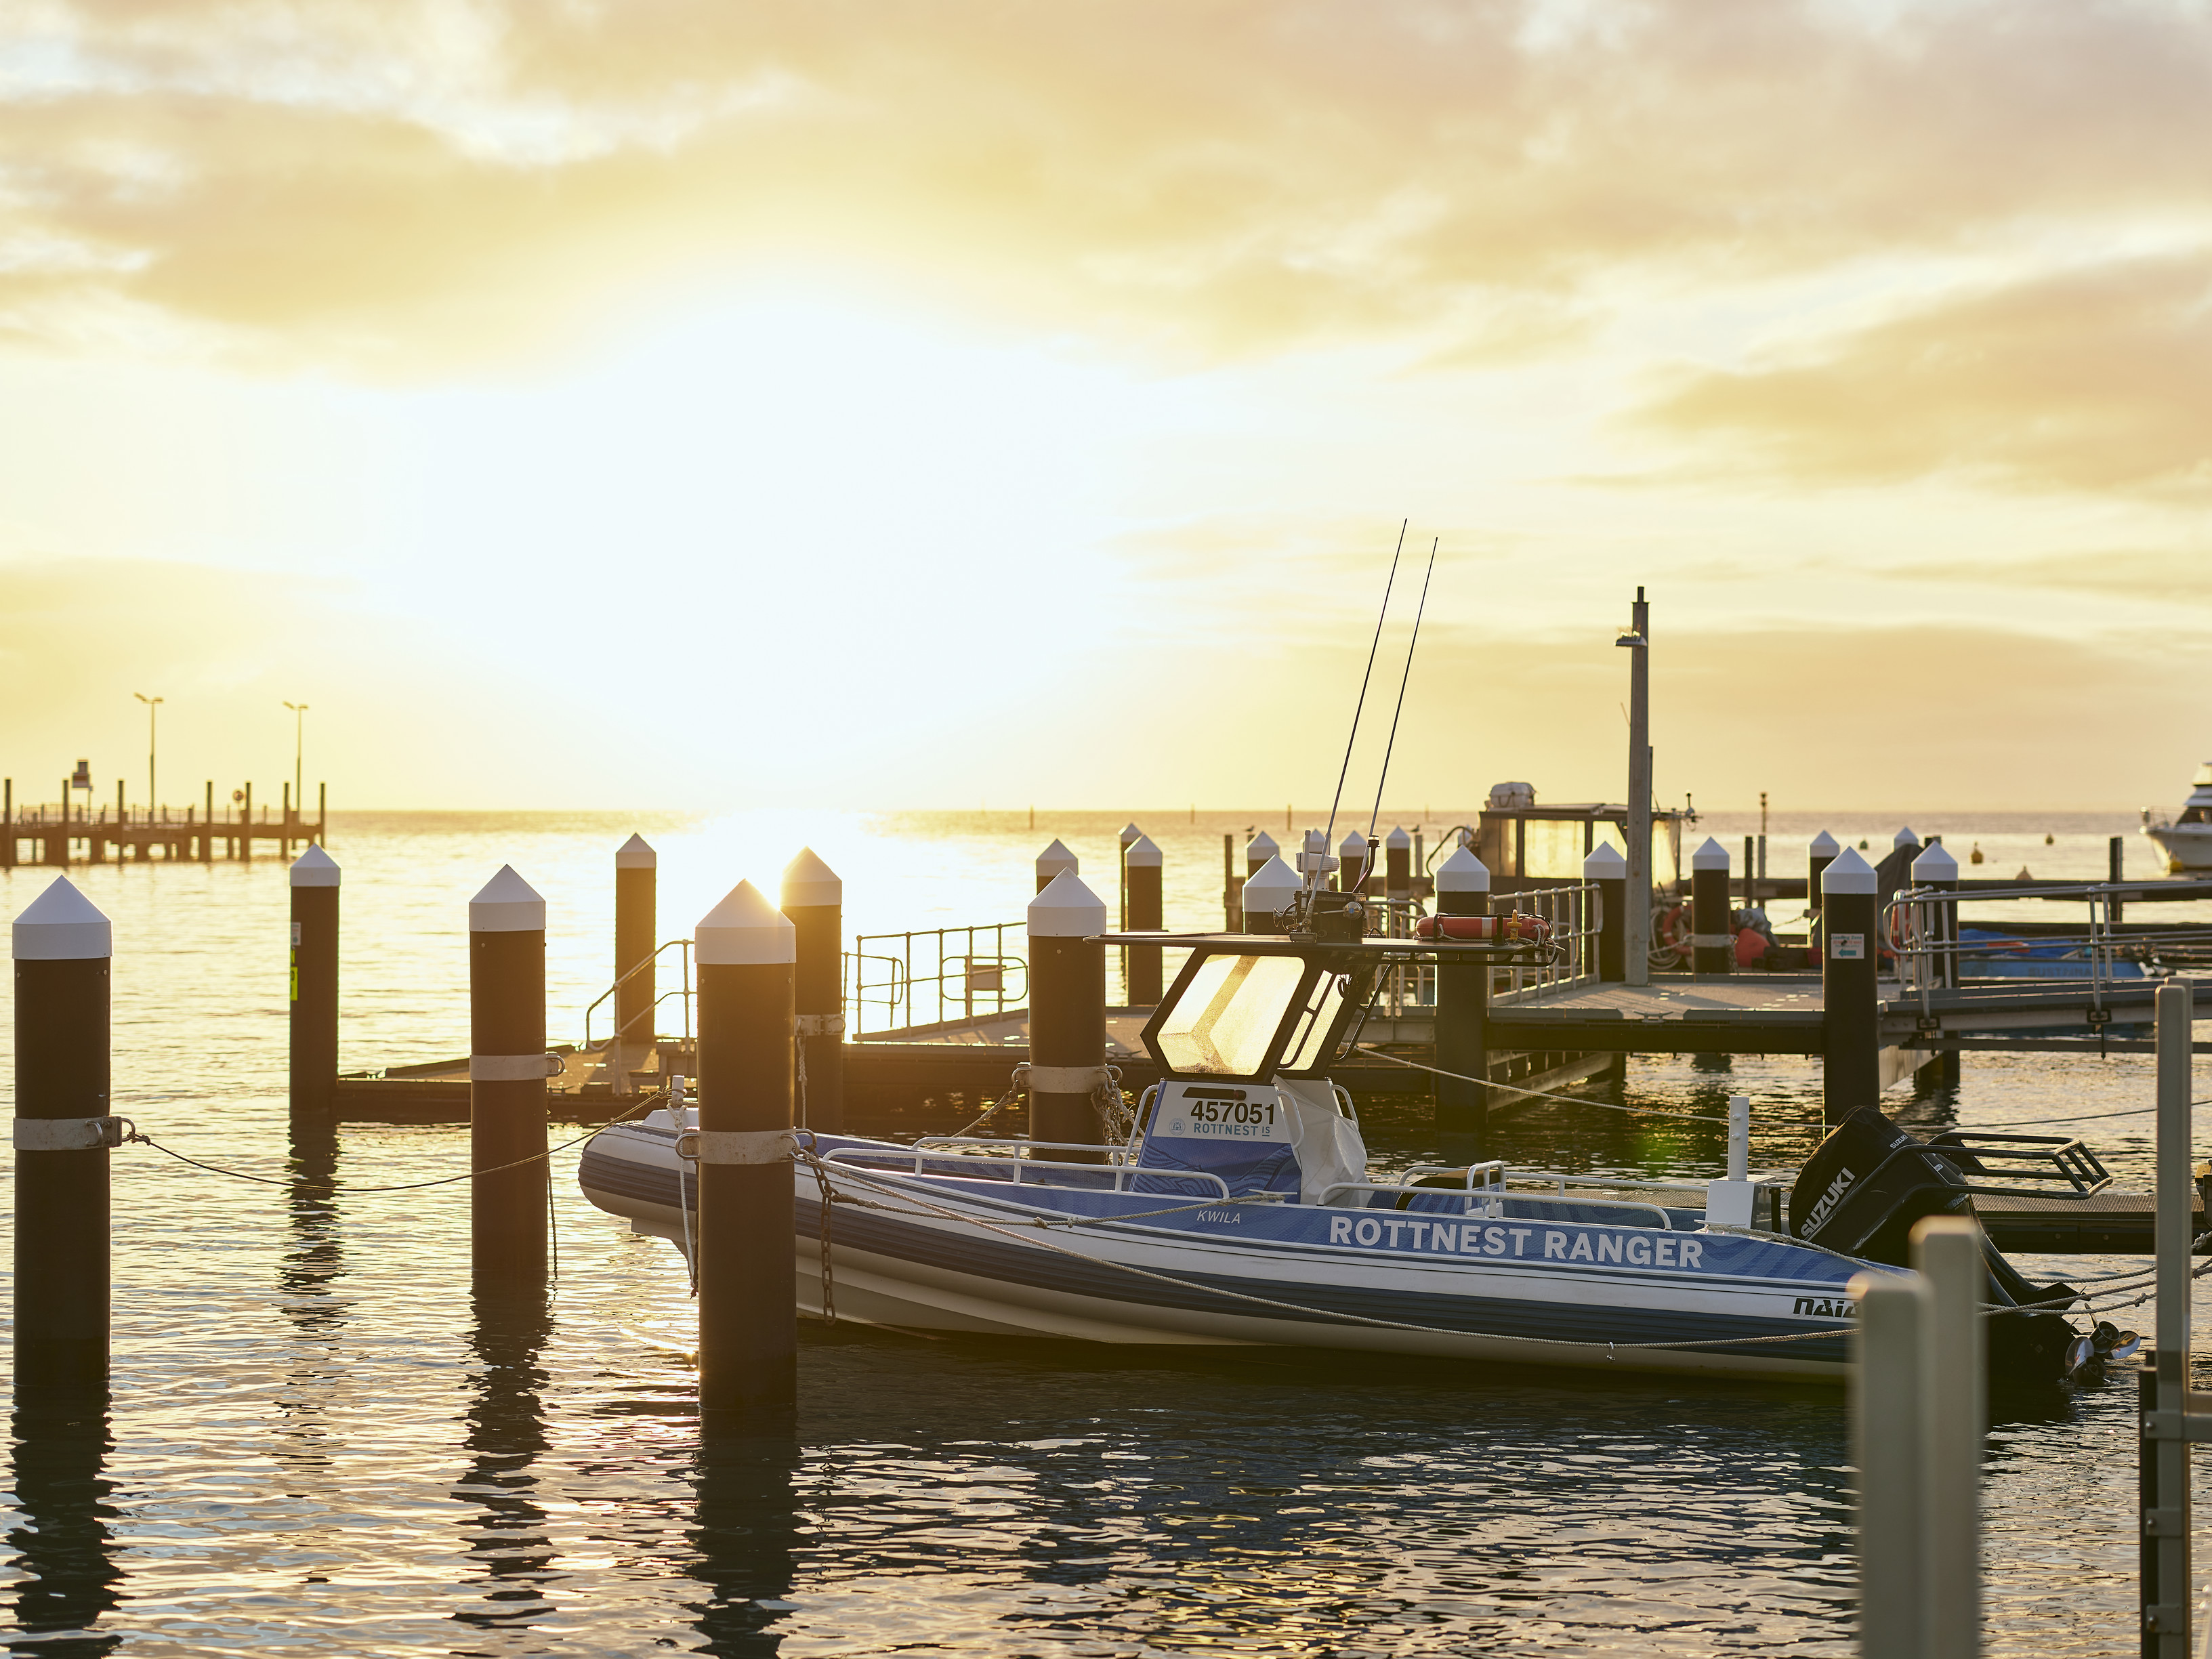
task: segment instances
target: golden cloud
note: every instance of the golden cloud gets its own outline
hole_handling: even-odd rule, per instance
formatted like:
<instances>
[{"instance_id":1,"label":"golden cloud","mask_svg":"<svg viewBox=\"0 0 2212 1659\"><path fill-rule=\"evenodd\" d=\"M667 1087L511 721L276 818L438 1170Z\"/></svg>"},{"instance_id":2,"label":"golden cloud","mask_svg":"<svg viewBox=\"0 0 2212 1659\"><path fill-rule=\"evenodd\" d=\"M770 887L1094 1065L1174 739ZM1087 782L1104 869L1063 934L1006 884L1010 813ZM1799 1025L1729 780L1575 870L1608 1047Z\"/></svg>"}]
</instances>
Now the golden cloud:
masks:
<instances>
[{"instance_id":1,"label":"golden cloud","mask_svg":"<svg viewBox=\"0 0 2212 1659\"><path fill-rule=\"evenodd\" d=\"M624 3L52 3L10 25L22 64L0 116L0 325L46 342L162 326L212 345L366 363L502 349L574 325L611 286L782 264L878 273L906 288L1063 327L1121 329L1181 349L1231 354L1309 338L1416 329L1443 363L1572 343L1635 272L1731 280L1904 250L1950 250L2031 221L2107 228L2147 214L2197 213L2211 111L2199 76L2212 22L2181 6L2066 0L1927 7L1881 24L1765 0L1442 6L1425 0L1136 0L1109 6L624 0Z\"/></svg>"},{"instance_id":2,"label":"golden cloud","mask_svg":"<svg viewBox=\"0 0 2212 1659\"><path fill-rule=\"evenodd\" d=\"M2196 494L2212 487L2212 250L2108 264L1960 295L1844 335L1805 361L1770 363L1738 372L1698 371L1644 412L1644 420L1667 431L1747 444L1747 469L1833 483L1886 482L1949 471L2014 487Z\"/></svg>"}]
</instances>

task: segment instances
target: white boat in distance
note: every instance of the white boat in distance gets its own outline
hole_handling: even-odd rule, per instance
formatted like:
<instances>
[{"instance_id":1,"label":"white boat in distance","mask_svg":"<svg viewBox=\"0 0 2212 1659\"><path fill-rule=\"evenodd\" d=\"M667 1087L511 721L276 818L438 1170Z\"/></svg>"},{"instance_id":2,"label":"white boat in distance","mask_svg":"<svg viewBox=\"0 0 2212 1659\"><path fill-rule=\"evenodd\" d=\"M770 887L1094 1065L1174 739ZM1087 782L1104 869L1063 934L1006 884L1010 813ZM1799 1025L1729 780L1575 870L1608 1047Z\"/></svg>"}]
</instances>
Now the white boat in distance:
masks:
<instances>
[{"instance_id":1,"label":"white boat in distance","mask_svg":"<svg viewBox=\"0 0 2212 1659\"><path fill-rule=\"evenodd\" d=\"M1784 1218L1784 1182L1621 1181L1515 1172L1497 1161L1371 1177L1352 1101L1324 1071L1348 1047L1388 967L1410 962L1461 967L1526 959L1547 945L1365 939L1308 909L1313 923L1286 936L1108 936L1109 942L1172 942L1191 954L1142 1035L1164 1079L1146 1094L1127 1146L1080 1147L984 1139L897 1142L795 1132L799 1297L806 1312L896 1328L1144 1344L1320 1347L1482 1361L1841 1381L1847 1365L1854 1276L1899 1271L1911 1222L1927 1213L1967 1214L1991 1171L1991 1159L2023 1160L2084 1194L2105 1184L2104 1170L2077 1141L1953 1133L1923 1144L1867 1107L1832 1133L1798 1176ZM696 1224L696 1169L684 1155L693 1117L682 1107L601 1131L584 1150L578 1181L591 1202L689 1250ZM1990 1375L2056 1381L2103 1340L2076 1331L2060 1311L2077 1298L2066 1285L2033 1285L1987 1247Z\"/></svg>"},{"instance_id":2,"label":"white boat in distance","mask_svg":"<svg viewBox=\"0 0 2212 1659\"><path fill-rule=\"evenodd\" d=\"M2178 817L2154 822L2150 809L2144 808L2140 832L2159 847L2169 873L2212 870L2212 761L2200 765L2192 781L2192 790Z\"/></svg>"}]
</instances>

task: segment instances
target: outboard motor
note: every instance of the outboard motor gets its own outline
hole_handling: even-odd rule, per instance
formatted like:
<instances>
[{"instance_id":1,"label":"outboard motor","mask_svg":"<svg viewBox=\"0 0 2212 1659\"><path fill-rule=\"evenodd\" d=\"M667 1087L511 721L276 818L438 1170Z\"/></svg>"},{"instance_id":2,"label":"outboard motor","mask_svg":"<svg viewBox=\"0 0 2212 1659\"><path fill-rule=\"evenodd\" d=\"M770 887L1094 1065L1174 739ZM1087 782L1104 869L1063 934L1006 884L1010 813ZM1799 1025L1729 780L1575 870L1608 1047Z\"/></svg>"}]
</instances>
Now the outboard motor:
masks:
<instances>
[{"instance_id":1,"label":"outboard motor","mask_svg":"<svg viewBox=\"0 0 2212 1659\"><path fill-rule=\"evenodd\" d=\"M1850 1256L1899 1267L1910 1266L1911 1229L1924 1216L1974 1216L1972 1176L1985 1172L1983 1164L1962 1150L1930 1146L1896 1125L1872 1105L1855 1109L1831 1132L1801 1170L1789 1200L1790 1235ZM2079 1295L2063 1283L2037 1286L2026 1279L1984 1238L1983 1253L1987 1275L1984 1301L2021 1310L1992 1317L1988 1335L1990 1375L2050 1381L2067 1373L2069 1349L2078 1334L2062 1313Z\"/></svg>"}]
</instances>

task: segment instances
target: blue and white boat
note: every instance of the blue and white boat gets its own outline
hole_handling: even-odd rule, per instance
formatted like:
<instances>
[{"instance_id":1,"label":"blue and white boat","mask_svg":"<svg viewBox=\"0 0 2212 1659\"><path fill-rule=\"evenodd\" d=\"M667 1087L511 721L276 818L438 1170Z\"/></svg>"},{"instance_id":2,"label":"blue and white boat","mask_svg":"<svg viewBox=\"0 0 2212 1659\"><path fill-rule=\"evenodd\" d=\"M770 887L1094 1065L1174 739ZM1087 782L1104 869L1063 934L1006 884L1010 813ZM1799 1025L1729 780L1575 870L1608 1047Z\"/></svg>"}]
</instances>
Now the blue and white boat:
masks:
<instances>
[{"instance_id":1,"label":"blue and white boat","mask_svg":"<svg viewBox=\"0 0 2212 1659\"><path fill-rule=\"evenodd\" d=\"M1763 1377L1842 1378L1858 1275L1899 1272L1910 1223L1923 1213L1967 1213L2001 1159L2047 1165L2078 1192L2102 1185L2103 1170L2079 1144L1952 1135L1923 1144L1867 1107L1832 1135L1795 1182L1637 1182L1516 1170L1494 1161L1372 1176L1352 1102L1326 1070L1348 1047L1388 966L1505 960L1534 946L1292 936L1178 936L1191 955L1143 1034L1164 1079L1146 1093L1127 1145L1072 1146L991 1139L894 1141L794 1132L799 1294L807 1312L895 1328L1140 1344L1328 1348L1457 1359ZM602 1131L584 1151L579 1180L592 1202L688 1249L696 1218L695 1174L682 1154L691 1118L681 1106ZM1990 1251L1991 1373L2056 1379L2088 1352L2061 1311L2076 1298L2065 1285L2033 1285Z\"/></svg>"}]
</instances>

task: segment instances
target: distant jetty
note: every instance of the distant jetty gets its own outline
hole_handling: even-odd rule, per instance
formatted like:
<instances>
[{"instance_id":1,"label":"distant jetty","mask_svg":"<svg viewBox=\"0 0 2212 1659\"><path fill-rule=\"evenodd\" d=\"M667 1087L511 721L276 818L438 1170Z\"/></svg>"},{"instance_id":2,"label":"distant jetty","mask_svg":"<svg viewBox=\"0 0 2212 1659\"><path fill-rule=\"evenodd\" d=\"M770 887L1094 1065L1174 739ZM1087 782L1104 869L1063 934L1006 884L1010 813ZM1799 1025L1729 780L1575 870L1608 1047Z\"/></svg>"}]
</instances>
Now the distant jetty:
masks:
<instances>
[{"instance_id":1,"label":"distant jetty","mask_svg":"<svg viewBox=\"0 0 2212 1659\"><path fill-rule=\"evenodd\" d=\"M0 780L0 869L24 864L58 866L110 861L152 861L158 848L164 861L252 860L256 841L275 843L274 850L288 859L299 846L326 844L327 784L319 782L317 817L307 821L289 783L283 786L281 803L274 811L265 801L256 818L252 783L242 785L218 812L215 783L207 781L203 803L178 809L161 806L131 810L119 783L114 806L71 802L70 781L64 780L58 803L16 805L12 779Z\"/></svg>"}]
</instances>

